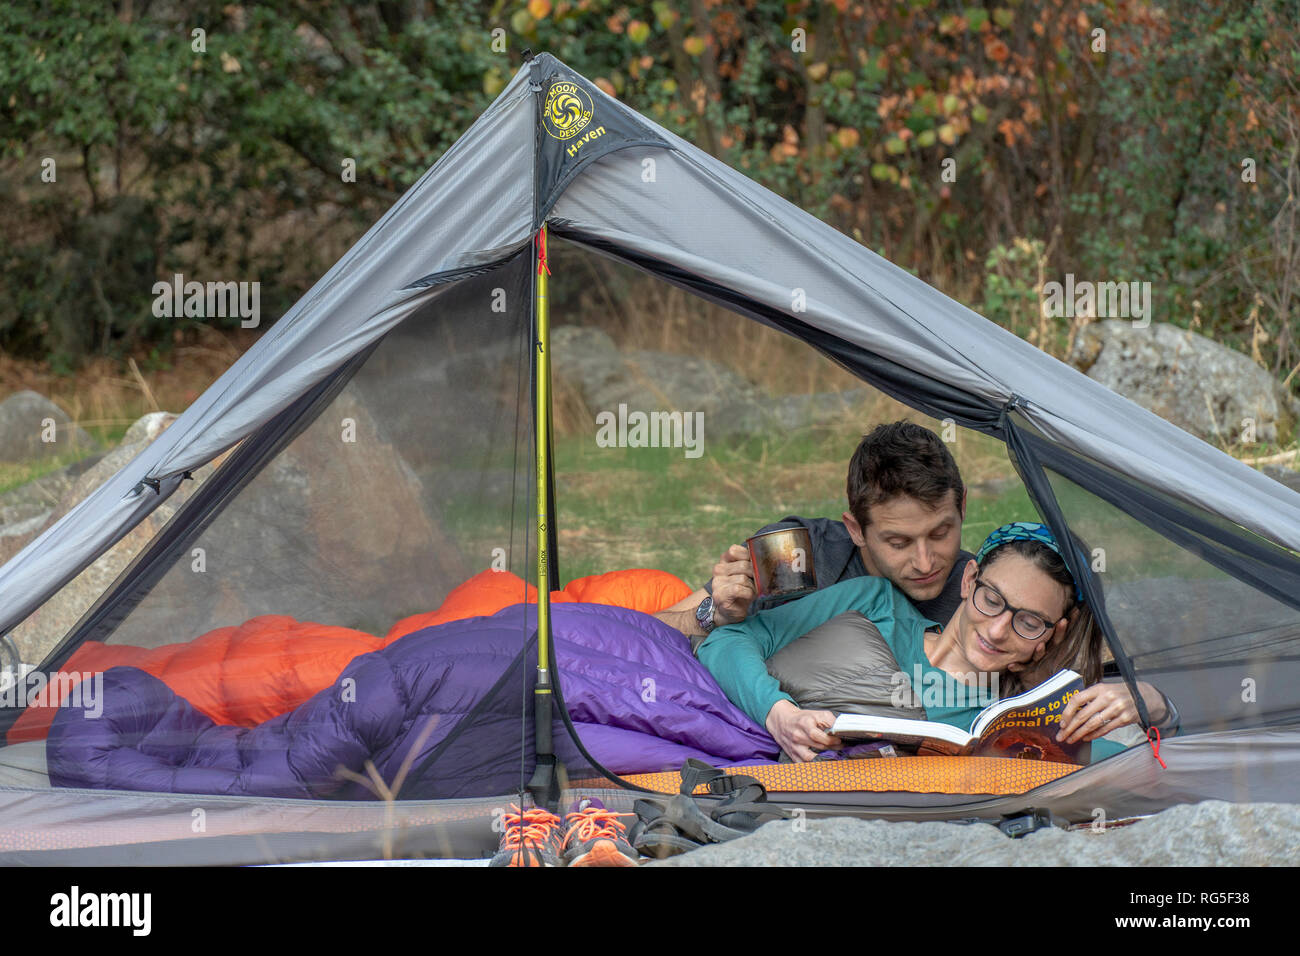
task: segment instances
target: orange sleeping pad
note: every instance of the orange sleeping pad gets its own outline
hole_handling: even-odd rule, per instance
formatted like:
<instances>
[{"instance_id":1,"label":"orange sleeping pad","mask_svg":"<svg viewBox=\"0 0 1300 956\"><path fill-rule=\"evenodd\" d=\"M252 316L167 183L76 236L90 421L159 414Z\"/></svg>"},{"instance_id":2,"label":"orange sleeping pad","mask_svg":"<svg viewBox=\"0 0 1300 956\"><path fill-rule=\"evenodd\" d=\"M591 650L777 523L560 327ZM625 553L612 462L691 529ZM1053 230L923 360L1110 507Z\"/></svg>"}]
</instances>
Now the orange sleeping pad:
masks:
<instances>
[{"instance_id":1,"label":"orange sleeping pad","mask_svg":"<svg viewBox=\"0 0 1300 956\"><path fill-rule=\"evenodd\" d=\"M900 792L975 795L999 795L1023 793L1080 769L1078 765L1016 758L968 756L909 756L894 758L837 760L728 767L723 772L753 776L771 793L828 792ZM678 772L621 775L624 782L662 793L678 793L682 781ZM574 781L574 788L609 788L617 785L602 778ZM708 793L706 785L698 786L695 794Z\"/></svg>"},{"instance_id":2,"label":"orange sleeping pad","mask_svg":"<svg viewBox=\"0 0 1300 956\"><path fill-rule=\"evenodd\" d=\"M382 638L349 628L299 621L283 615L262 615L237 626L218 628L189 641L151 648L86 641L65 664L56 687L66 693L83 674L101 672L115 666L134 666L156 677L218 724L253 726L296 707L332 682L355 657L381 648L404 635L429 626L477 616L488 616L526 597L528 603L536 603L536 589L512 573L487 570L476 575L454 589L437 610L402 619ZM616 605L652 613L676 603L693 591L688 585L669 573L650 569L633 569L576 579L563 590L552 593L552 602L578 601ZM6 736L9 743L46 738L56 710L46 692L19 717Z\"/></svg>"}]
</instances>

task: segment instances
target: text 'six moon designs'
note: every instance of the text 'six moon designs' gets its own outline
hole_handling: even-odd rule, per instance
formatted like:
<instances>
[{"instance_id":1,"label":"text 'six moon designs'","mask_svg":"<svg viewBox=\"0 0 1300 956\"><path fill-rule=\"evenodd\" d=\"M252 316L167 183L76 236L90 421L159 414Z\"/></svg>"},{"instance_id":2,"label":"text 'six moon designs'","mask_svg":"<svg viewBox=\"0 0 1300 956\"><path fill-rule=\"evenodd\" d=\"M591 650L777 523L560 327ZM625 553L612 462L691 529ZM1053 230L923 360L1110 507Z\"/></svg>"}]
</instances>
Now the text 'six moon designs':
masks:
<instances>
[{"instance_id":1,"label":"text 'six moon designs'","mask_svg":"<svg viewBox=\"0 0 1300 956\"><path fill-rule=\"evenodd\" d=\"M590 123L593 112L592 102L588 94L573 82L557 82L552 85L545 102L544 113L544 125L547 131L552 137L562 140L568 140L580 132Z\"/></svg>"}]
</instances>

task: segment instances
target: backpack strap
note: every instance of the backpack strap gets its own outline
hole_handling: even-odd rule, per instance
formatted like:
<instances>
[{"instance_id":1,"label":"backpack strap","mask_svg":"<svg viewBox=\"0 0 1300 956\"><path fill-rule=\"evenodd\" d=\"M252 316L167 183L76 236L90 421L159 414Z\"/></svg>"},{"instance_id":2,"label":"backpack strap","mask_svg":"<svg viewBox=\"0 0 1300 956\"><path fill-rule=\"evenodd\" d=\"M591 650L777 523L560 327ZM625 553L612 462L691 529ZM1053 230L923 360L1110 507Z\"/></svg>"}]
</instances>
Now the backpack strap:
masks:
<instances>
[{"instance_id":1,"label":"backpack strap","mask_svg":"<svg viewBox=\"0 0 1300 956\"><path fill-rule=\"evenodd\" d=\"M764 817L789 818L789 812L766 803L766 790L760 782L748 775L730 775L701 761L692 759L682 766L680 793L666 798L647 798L635 800L634 807L638 819L629 830L628 838L634 847L651 856L670 856L713 842L725 842L752 832L765 822ZM692 794L699 785L706 785L711 794L723 795L723 799L705 808Z\"/></svg>"}]
</instances>

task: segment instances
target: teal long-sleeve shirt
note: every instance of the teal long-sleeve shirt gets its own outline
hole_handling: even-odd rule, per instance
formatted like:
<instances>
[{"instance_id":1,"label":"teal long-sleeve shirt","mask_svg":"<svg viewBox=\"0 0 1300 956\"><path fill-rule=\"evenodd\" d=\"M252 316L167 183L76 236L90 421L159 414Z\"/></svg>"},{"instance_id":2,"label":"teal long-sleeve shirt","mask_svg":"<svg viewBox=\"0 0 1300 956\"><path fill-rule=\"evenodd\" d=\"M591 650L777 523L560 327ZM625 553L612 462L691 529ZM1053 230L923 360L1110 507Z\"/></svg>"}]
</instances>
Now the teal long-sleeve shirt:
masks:
<instances>
[{"instance_id":1,"label":"teal long-sleeve shirt","mask_svg":"<svg viewBox=\"0 0 1300 956\"><path fill-rule=\"evenodd\" d=\"M770 710L779 700L794 700L767 671L766 660L795 640L839 614L849 611L857 611L874 623L903 671L910 676L918 664L924 672L936 671L951 681L951 677L929 663L924 647L924 630L937 624L921 615L901 591L885 578L868 576L846 580L784 605L754 614L739 623L716 628L698 648L697 658L709 669L728 698L762 726ZM968 727L979 708L940 708L929 719L946 721Z\"/></svg>"},{"instance_id":2,"label":"teal long-sleeve shirt","mask_svg":"<svg viewBox=\"0 0 1300 956\"><path fill-rule=\"evenodd\" d=\"M918 668L924 682L943 681L943 700L960 701L971 699L970 689L930 662L925 652L925 630L938 624L922 616L901 591L885 578L866 576L843 581L798 600L752 615L740 623L718 627L699 646L696 657L708 668L727 697L762 727L770 710L779 700L794 700L767 671L766 660L798 638L841 613L856 610L873 623L893 652L900 669L913 681ZM968 730L981 709L977 706L926 706L927 718ZM1093 741L1092 761L1125 749L1113 741Z\"/></svg>"}]
</instances>

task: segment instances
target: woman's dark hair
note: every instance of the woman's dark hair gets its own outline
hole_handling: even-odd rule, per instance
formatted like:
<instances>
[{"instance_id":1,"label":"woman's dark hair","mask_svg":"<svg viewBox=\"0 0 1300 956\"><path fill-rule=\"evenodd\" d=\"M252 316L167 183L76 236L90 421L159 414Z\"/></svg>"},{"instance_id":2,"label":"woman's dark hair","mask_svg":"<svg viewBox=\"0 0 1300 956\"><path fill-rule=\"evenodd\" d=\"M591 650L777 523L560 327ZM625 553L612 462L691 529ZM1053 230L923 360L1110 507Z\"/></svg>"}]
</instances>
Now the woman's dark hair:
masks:
<instances>
[{"instance_id":1,"label":"woman's dark hair","mask_svg":"<svg viewBox=\"0 0 1300 956\"><path fill-rule=\"evenodd\" d=\"M965 489L956 463L944 442L930 430L914 423L899 421L880 425L863 437L850 462L846 488L850 512L862 528L866 528L870 522L870 507L902 496L910 496L937 510L951 501L960 509Z\"/></svg>"},{"instance_id":2,"label":"woman's dark hair","mask_svg":"<svg viewBox=\"0 0 1300 956\"><path fill-rule=\"evenodd\" d=\"M1065 613L1068 618L1077 607L1077 614L1068 625L1062 640L1049 645L1041 660L1020 672L1004 672L999 682L1000 696L1005 698L1033 688L1063 669L1072 669L1081 675L1087 687L1102 679L1102 651L1104 639L1100 628L1087 604L1075 602L1076 584L1062 557L1045 543L1029 540L1013 540L995 547L986 555L980 565L981 569L988 568L1007 552L1013 551L1028 560L1064 587L1068 595Z\"/></svg>"}]
</instances>

